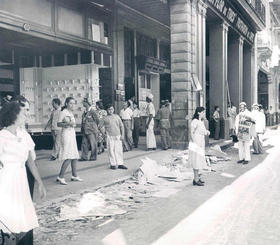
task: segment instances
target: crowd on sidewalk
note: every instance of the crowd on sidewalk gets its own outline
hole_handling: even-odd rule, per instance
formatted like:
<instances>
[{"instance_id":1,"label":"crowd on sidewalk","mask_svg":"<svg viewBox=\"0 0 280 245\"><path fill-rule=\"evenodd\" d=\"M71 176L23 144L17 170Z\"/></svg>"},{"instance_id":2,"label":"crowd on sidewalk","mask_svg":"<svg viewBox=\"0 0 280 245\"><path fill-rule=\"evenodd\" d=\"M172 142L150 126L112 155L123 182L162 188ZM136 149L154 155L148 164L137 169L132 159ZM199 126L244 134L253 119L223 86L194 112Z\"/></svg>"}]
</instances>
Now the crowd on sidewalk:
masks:
<instances>
[{"instance_id":1,"label":"crowd on sidewalk","mask_svg":"<svg viewBox=\"0 0 280 245\"><path fill-rule=\"evenodd\" d=\"M127 169L123 157L123 152L130 151L138 147L140 130L140 119L141 113L137 104L134 100L125 101L119 115L115 113L114 105L106 105L106 111L100 101L93 105L86 97L82 102L85 110L82 116L81 131L83 136L81 150L81 156L78 150L75 131L76 121L74 114L76 103L74 97L67 97L62 107L59 98L52 99L53 110L45 127L51 129L53 140L53 153L50 160L58 160L63 162L57 180L58 184L67 185L64 174L70 164L72 171L71 181L84 181L78 176L77 167L78 161L96 161L98 157L107 148L109 165L111 169ZM5 101L0 111L0 162L0 195L3 201L0 202L0 224L1 236L6 239L6 244L33 244L32 229L38 226L37 218L32 201L32 197L35 179L39 185L39 192L43 199L47 194L35 163L36 156L35 151L35 144L25 128L29 112L29 103L22 95ZM239 158L238 163L248 164L251 159L250 152L250 142L253 138L254 155L263 153L260 137L265 133L265 117L259 104L253 104L251 113L247 108L246 103L242 102L239 106L239 114L236 113L236 109L231 105L228 110L230 125L229 133L238 144ZM197 107L193 116L190 128L189 159L188 163L193 169L194 175L193 186L204 186L205 182L201 178L201 170L206 166L205 149L205 136L209 136L210 132L205 128L205 107ZM148 94L146 100L147 104L145 125L146 133L146 150L153 151L157 148L154 128L156 123L160 129L162 150L167 150L170 146L170 130L173 125L169 101L162 101L160 108L156 114L153 102L153 94ZM218 126L219 108L216 106L214 115Z\"/></svg>"}]
</instances>

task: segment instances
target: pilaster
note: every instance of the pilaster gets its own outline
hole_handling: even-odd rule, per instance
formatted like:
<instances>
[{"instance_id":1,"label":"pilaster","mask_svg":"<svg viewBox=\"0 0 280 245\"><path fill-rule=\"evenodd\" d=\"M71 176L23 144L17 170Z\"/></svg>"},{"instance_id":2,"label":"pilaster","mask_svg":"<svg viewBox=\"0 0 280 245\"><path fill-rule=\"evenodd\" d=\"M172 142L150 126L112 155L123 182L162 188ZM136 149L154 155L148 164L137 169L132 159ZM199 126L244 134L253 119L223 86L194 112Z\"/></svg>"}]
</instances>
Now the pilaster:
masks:
<instances>
[{"instance_id":1,"label":"pilaster","mask_svg":"<svg viewBox=\"0 0 280 245\"><path fill-rule=\"evenodd\" d=\"M181 148L185 148L188 137L188 121L184 118L190 117L193 109L193 100L191 82L191 76L195 63L194 58L195 54L193 49L195 47L193 43L195 40L192 34L194 30L192 21L193 9L192 4L190 0L176 0L170 2L171 28L171 78L172 100L172 109L174 124L174 128L172 133L173 143L173 147Z\"/></svg>"},{"instance_id":2,"label":"pilaster","mask_svg":"<svg viewBox=\"0 0 280 245\"><path fill-rule=\"evenodd\" d=\"M235 38L237 37L233 37L229 40L228 57L229 61L228 62L229 66L228 67L228 81L230 97L231 102L236 106L240 105L239 104L243 99L243 45L244 39L241 37Z\"/></svg>"},{"instance_id":3,"label":"pilaster","mask_svg":"<svg viewBox=\"0 0 280 245\"><path fill-rule=\"evenodd\" d=\"M215 106L220 106L220 113L222 117L226 117L227 103L226 104L227 98L227 90L226 83L227 79L228 57L227 53L228 45L228 26L226 23L216 24L211 25L209 29L210 53L209 61L210 83L210 103L211 115Z\"/></svg>"}]
</instances>

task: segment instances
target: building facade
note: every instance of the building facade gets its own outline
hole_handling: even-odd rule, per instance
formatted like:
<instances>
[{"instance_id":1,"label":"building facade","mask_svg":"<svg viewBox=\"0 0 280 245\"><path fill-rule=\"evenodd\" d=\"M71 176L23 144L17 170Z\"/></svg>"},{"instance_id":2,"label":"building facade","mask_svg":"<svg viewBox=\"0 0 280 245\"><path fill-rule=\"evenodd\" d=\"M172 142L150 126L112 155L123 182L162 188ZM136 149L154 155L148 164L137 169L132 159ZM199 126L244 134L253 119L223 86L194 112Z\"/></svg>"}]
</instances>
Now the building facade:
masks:
<instances>
[{"instance_id":1,"label":"building facade","mask_svg":"<svg viewBox=\"0 0 280 245\"><path fill-rule=\"evenodd\" d=\"M262 1L250 1L240 0L236 1L210 0L201 1L199 0L175 0L170 2L171 24L171 58L172 104L173 114L175 121L175 137L177 146L183 148L188 139L188 131L190 121L196 107L200 105L206 107L208 119L210 119L213 112L214 106L220 106L222 120L221 135L222 138L228 138L227 104L231 101L234 105L238 105L241 101L245 101L249 106L253 103L257 101L257 84L256 71L257 67L256 46L256 32L265 28L265 7ZM203 89L197 91L198 86Z\"/></svg>"},{"instance_id":2,"label":"building facade","mask_svg":"<svg viewBox=\"0 0 280 245\"><path fill-rule=\"evenodd\" d=\"M279 118L278 114L280 111L280 103L279 105L280 97L280 69L279 65L280 55L280 3L277 1L266 2L267 13L266 20L266 27L263 31L258 33L257 37L258 45L258 103L262 104L266 112L268 125L273 125L279 122Z\"/></svg>"},{"instance_id":3,"label":"building facade","mask_svg":"<svg viewBox=\"0 0 280 245\"><path fill-rule=\"evenodd\" d=\"M174 120L173 139L175 147L185 147L188 137L190 120L196 107L200 105L206 107L208 120L210 121L214 106L219 106L221 110L222 124L221 137L228 138L227 103L239 104L243 100L249 105L257 101L257 62L256 33L265 28L265 7L262 0L239 0L235 1L223 0L103 0L82 1L74 0L27 0L23 2L19 0L11 1L5 0L1 2L0 17L1 21L0 28L2 45L0 49L0 90L4 94L8 92L23 93L33 101L33 122L40 124L46 120L51 107L50 102L53 97L59 97L63 100L65 96L71 95L77 98L78 106L77 119L83 110L79 105L83 96L90 96L93 101L101 99L106 104L114 102L118 112L121 108L122 101L135 97L145 115L145 98L148 93L153 93L155 108L159 108L160 99L168 99L172 101L172 112ZM31 8L35 15L30 15Z\"/></svg>"}]
</instances>

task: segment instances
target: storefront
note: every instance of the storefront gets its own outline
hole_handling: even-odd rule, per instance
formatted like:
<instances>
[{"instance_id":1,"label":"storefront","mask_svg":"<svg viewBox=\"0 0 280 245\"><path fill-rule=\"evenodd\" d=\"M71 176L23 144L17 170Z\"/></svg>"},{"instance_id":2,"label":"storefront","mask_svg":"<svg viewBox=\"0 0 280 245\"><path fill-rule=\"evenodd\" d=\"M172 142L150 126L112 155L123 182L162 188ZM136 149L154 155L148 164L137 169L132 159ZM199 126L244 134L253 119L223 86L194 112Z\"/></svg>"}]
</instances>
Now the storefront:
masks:
<instances>
[{"instance_id":1,"label":"storefront","mask_svg":"<svg viewBox=\"0 0 280 245\"><path fill-rule=\"evenodd\" d=\"M120 110L122 106L121 101L135 98L139 105L144 117L146 114L146 95L151 92L154 96L154 101L155 109L158 110L161 99L167 99L171 97L170 65L170 39L168 11L168 4L161 1L134 1L122 0L116 2L115 9L115 39L117 43L114 49L114 78L117 83L117 91L120 95L123 89L124 96L116 98L117 109ZM169 92L165 90L169 88Z\"/></svg>"},{"instance_id":2,"label":"storefront","mask_svg":"<svg viewBox=\"0 0 280 245\"><path fill-rule=\"evenodd\" d=\"M83 97L88 96L93 102L101 99L108 103L113 103L112 61L113 49L112 24L112 14L111 5L105 1L103 5L92 2L69 1L59 0L50 1L44 0L8 1L1 1L0 18L1 22L0 31L1 42L0 55L0 92L4 95L8 93L16 94L20 93L26 96L31 102L31 109L30 130L35 133L42 132L51 110L51 100L57 96L63 103L67 96L73 96L77 101L77 110L75 116L79 124L83 110L82 105Z\"/></svg>"}]
</instances>

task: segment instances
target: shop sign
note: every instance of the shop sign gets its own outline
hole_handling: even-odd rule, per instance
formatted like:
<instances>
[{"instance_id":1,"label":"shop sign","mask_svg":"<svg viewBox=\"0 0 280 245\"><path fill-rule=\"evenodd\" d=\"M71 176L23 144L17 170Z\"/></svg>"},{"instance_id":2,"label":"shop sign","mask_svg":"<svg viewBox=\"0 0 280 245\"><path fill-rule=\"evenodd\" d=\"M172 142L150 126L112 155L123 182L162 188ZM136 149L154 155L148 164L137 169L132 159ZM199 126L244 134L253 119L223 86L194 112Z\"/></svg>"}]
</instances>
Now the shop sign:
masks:
<instances>
[{"instance_id":1,"label":"shop sign","mask_svg":"<svg viewBox=\"0 0 280 245\"><path fill-rule=\"evenodd\" d=\"M217 10L231 25L231 26L236 28L244 37L252 43L254 43L255 34L242 19L240 15L235 10L230 7L229 3L223 0L207 0L207 2Z\"/></svg>"}]
</instances>

